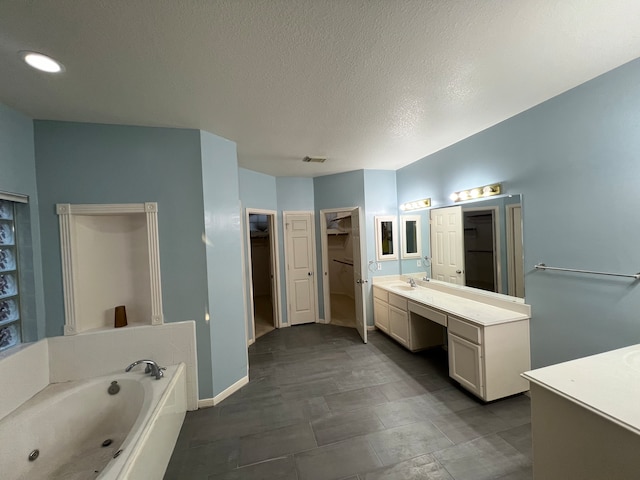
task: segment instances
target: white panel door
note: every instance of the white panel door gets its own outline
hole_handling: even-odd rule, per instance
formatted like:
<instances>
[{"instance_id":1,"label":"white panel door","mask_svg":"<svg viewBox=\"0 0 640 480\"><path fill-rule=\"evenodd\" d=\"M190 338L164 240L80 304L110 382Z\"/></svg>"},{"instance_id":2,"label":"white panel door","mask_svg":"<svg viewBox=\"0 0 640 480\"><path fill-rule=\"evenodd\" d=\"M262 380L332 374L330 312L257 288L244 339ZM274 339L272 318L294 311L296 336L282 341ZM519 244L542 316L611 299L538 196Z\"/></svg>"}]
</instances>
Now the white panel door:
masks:
<instances>
[{"instance_id":1,"label":"white panel door","mask_svg":"<svg viewBox=\"0 0 640 480\"><path fill-rule=\"evenodd\" d=\"M292 325L314 322L316 321L316 310L314 290L315 286L314 273L315 269L313 247L313 217L311 212L295 213L284 212L286 243L286 249L285 256L287 264L287 285L289 312L289 320Z\"/></svg>"},{"instance_id":2,"label":"white panel door","mask_svg":"<svg viewBox=\"0 0 640 480\"><path fill-rule=\"evenodd\" d=\"M352 238L353 250L354 273L355 289L355 301L356 327L364 343L367 343L367 335L366 316L364 288L367 282L366 277L366 273L363 268L363 264L361 256L361 252L364 250L361 243L363 238L360 233L361 229L360 218L360 207L351 211Z\"/></svg>"},{"instance_id":3,"label":"white panel door","mask_svg":"<svg viewBox=\"0 0 640 480\"><path fill-rule=\"evenodd\" d=\"M434 279L465 286L464 263L464 252L462 210L460 206L451 207L434 209L430 211L430 223L432 254L432 275Z\"/></svg>"}]
</instances>

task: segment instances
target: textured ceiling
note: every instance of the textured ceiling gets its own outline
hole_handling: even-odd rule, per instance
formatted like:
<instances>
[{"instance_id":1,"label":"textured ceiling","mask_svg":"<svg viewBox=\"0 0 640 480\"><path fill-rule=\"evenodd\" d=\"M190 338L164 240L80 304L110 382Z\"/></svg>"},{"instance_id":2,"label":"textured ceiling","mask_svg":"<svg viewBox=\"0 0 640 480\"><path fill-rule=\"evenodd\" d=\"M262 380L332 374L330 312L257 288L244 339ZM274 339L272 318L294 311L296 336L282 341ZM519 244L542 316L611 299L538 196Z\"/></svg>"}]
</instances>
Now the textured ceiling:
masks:
<instances>
[{"instance_id":1,"label":"textured ceiling","mask_svg":"<svg viewBox=\"0 0 640 480\"><path fill-rule=\"evenodd\" d=\"M0 0L0 102L39 119L193 128L207 130L237 142L240 166L277 176L315 176L362 168L396 169L484 129L598 75L640 56L640 0L416 0L341 1L319 0ZM19 50L34 50L54 56L66 66L66 73L54 77L30 69L20 61ZM328 157L325 164L302 163L305 155Z\"/></svg>"}]
</instances>

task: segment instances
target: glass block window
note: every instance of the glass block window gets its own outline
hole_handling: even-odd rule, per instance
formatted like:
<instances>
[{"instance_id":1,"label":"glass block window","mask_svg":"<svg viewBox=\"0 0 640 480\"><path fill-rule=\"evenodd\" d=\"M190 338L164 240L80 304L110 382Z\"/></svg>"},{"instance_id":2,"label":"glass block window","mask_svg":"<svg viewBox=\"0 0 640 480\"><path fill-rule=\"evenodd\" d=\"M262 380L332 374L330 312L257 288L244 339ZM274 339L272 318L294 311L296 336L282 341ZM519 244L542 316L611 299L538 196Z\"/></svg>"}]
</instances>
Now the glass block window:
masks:
<instances>
[{"instance_id":1,"label":"glass block window","mask_svg":"<svg viewBox=\"0 0 640 480\"><path fill-rule=\"evenodd\" d=\"M21 342L20 309L20 304L18 280L18 257L16 237L14 202L0 199L0 352Z\"/></svg>"}]
</instances>

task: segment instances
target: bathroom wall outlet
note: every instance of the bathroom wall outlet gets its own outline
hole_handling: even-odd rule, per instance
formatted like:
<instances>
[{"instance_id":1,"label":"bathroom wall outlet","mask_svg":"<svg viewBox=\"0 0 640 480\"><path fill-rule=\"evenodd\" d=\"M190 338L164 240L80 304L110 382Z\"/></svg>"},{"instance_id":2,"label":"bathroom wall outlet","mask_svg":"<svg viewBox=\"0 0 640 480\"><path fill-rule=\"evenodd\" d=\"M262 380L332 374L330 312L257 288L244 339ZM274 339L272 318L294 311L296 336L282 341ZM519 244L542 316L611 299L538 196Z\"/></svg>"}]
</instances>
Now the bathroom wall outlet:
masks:
<instances>
[{"instance_id":1,"label":"bathroom wall outlet","mask_svg":"<svg viewBox=\"0 0 640 480\"><path fill-rule=\"evenodd\" d=\"M382 265L379 261L377 264L377 270L380 271L382 270Z\"/></svg>"},{"instance_id":2,"label":"bathroom wall outlet","mask_svg":"<svg viewBox=\"0 0 640 480\"><path fill-rule=\"evenodd\" d=\"M419 258L417 261L417 266L420 267L422 266L422 262Z\"/></svg>"}]
</instances>

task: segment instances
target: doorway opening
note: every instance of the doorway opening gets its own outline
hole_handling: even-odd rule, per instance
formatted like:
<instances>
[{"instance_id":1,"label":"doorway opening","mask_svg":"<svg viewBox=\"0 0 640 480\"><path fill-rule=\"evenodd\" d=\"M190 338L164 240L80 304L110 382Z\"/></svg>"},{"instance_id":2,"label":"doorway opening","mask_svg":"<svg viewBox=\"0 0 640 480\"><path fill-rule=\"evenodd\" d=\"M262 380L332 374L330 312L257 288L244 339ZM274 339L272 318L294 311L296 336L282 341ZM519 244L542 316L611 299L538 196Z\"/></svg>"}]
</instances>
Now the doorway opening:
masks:
<instances>
[{"instance_id":1,"label":"doorway opening","mask_svg":"<svg viewBox=\"0 0 640 480\"><path fill-rule=\"evenodd\" d=\"M253 329L253 341L280 326L279 314L279 302L278 261L276 221L276 212L264 210L247 209L248 252L250 269L250 311Z\"/></svg>"},{"instance_id":2,"label":"doorway opening","mask_svg":"<svg viewBox=\"0 0 640 480\"><path fill-rule=\"evenodd\" d=\"M500 253L497 240L499 233L498 229L497 208L463 210L464 249L465 281L467 286L495 292L501 292L499 264Z\"/></svg>"},{"instance_id":3,"label":"doorway opening","mask_svg":"<svg viewBox=\"0 0 640 480\"><path fill-rule=\"evenodd\" d=\"M325 291L325 321L330 324L356 328L356 317L354 271L354 259L351 211L323 211L324 230L323 247L326 247L326 268L324 272L325 286L329 292Z\"/></svg>"}]
</instances>

